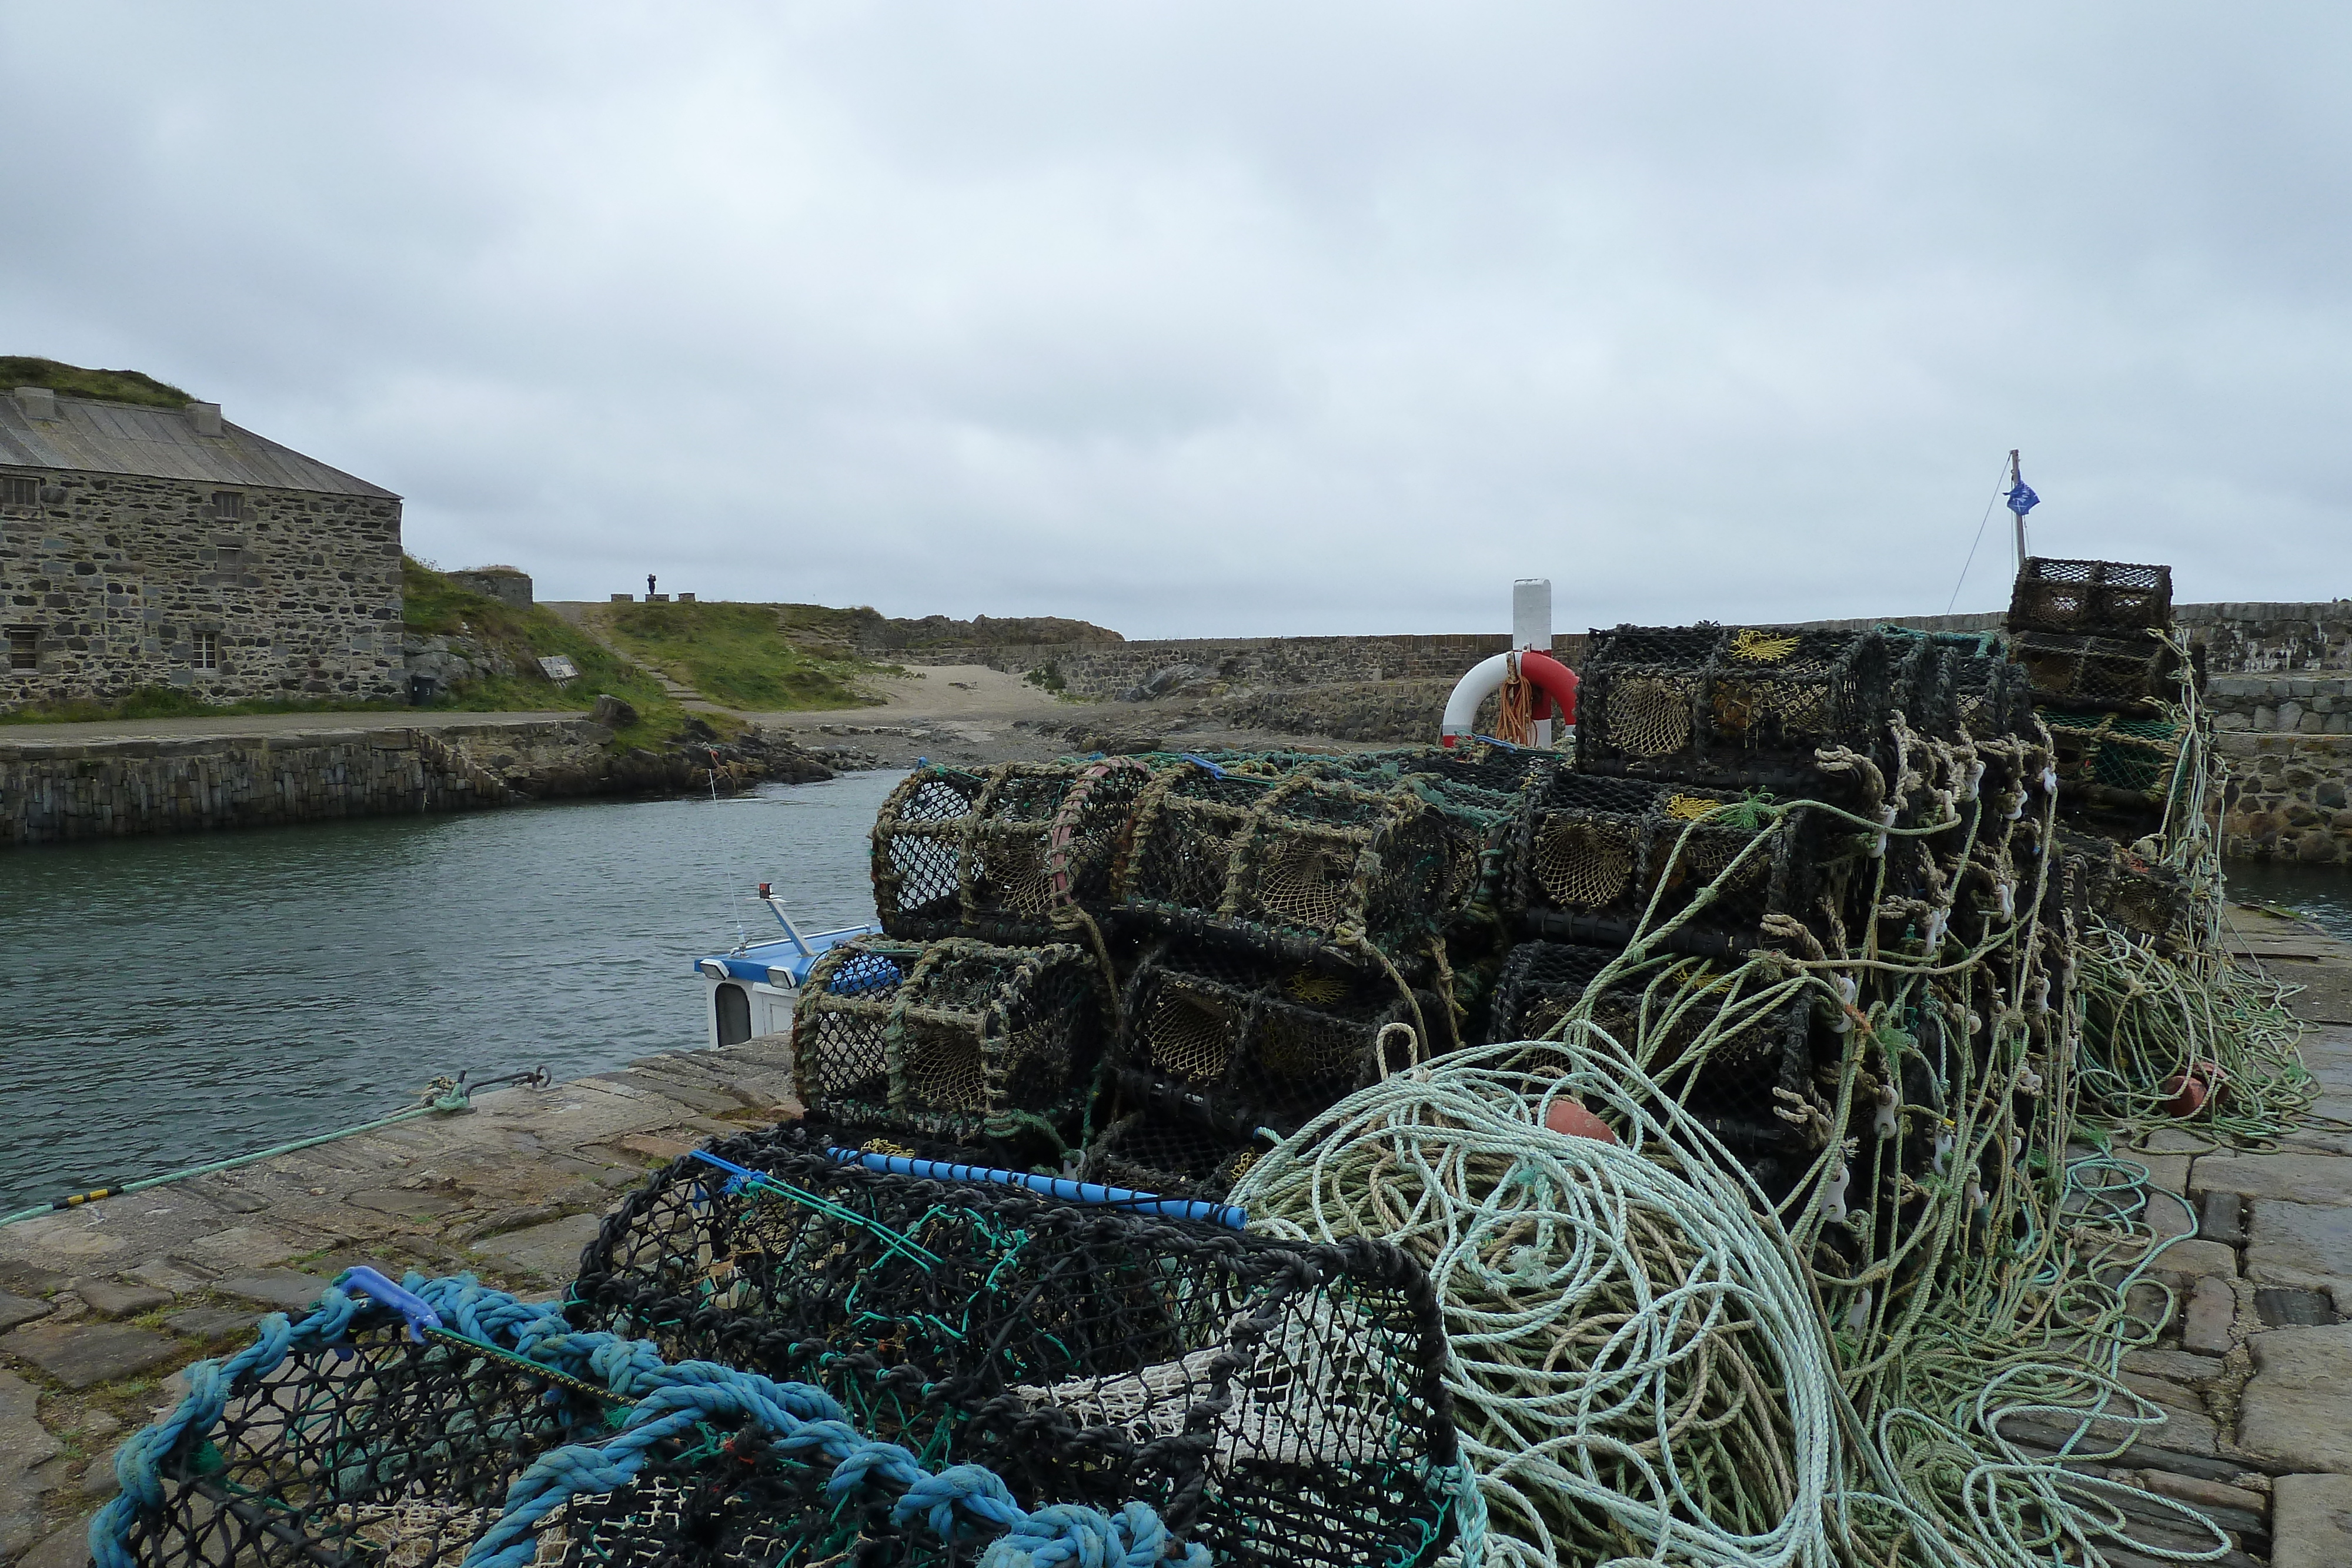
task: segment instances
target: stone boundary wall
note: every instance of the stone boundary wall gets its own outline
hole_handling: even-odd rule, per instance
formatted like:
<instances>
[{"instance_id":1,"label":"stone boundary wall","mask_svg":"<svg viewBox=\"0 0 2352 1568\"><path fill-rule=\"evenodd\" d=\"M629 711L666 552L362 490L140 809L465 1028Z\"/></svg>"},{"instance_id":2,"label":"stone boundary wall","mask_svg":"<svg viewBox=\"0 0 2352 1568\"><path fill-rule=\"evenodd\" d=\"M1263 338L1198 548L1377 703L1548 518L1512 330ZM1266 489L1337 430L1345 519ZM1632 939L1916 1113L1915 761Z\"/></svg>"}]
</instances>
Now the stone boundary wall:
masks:
<instances>
[{"instance_id":1,"label":"stone boundary wall","mask_svg":"<svg viewBox=\"0 0 2352 1568\"><path fill-rule=\"evenodd\" d=\"M881 656L909 664L976 664L1019 675L1051 666L1073 697L1116 700L1164 671L1190 671L1175 686L1202 681L1258 687L1301 687L1398 680L1452 679L1510 643L1503 633L1224 639L1167 639L1122 643L983 643L881 653ZM2352 600L2307 603L2221 603L2177 606L2176 623L2208 648L2208 673L2221 674L2352 669ZM1801 622L1824 629L1860 630L1884 624L1956 632L1999 630L2005 616L1996 612L1949 615L1879 617ZM1573 667L1580 664L1586 638L1574 633L1555 636L1555 653Z\"/></svg>"},{"instance_id":2,"label":"stone boundary wall","mask_svg":"<svg viewBox=\"0 0 2352 1568\"><path fill-rule=\"evenodd\" d=\"M311 731L260 737L121 739L89 743L11 743L0 733L0 844L29 844L95 837L276 825L342 818L495 808L531 799L503 777L514 768L557 774L570 768L583 785L593 784L609 730L583 720L461 728Z\"/></svg>"},{"instance_id":3,"label":"stone boundary wall","mask_svg":"<svg viewBox=\"0 0 2352 1568\"><path fill-rule=\"evenodd\" d=\"M1117 699L1163 671L1186 670L1185 683L1202 681L1236 685L1296 687L1401 680L1454 679L1483 659L1509 649L1508 636L1496 633L1239 639L1172 639L1108 644L1022 644L925 649L889 655L901 663L926 664L978 664L1015 674L1052 667L1071 695L1101 700ZM1583 637L1558 638L1555 651L1572 664L1581 660Z\"/></svg>"},{"instance_id":4,"label":"stone boundary wall","mask_svg":"<svg viewBox=\"0 0 2352 1568\"><path fill-rule=\"evenodd\" d=\"M2220 734L2216 745L2231 768L2224 794L2221 828L2224 858L2292 860L2313 864L2352 864L2352 735L2287 735L2240 732Z\"/></svg>"}]
</instances>

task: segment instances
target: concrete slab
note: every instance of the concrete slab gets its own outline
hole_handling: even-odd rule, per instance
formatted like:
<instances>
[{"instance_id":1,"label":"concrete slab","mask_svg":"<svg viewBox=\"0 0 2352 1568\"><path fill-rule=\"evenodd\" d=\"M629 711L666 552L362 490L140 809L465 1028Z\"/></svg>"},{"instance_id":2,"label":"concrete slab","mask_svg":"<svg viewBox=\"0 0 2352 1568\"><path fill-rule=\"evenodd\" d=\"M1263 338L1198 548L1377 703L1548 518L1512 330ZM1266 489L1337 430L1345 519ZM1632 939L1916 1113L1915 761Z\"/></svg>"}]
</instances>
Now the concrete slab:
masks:
<instances>
[{"instance_id":1,"label":"concrete slab","mask_svg":"<svg viewBox=\"0 0 2352 1568\"><path fill-rule=\"evenodd\" d=\"M88 1536L90 1521L86 1517L62 1527L44 1537L17 1562L16 1568L86 1568L90 1560Z\"/></svg>"},{"instance_id":2,"label":"concrete slab","mask_svg":"<svg viewBox=\"0 0 2352 1568\"><path fill-rule=\"evenodd\" d=\"M384 1188L352 1192L341 1201L352 1206L391 1216L420 1220L434 1218L469 1207L467 1198L448 1192Z\"/></svg>"},{"instance_id":3,"label":"concrete slab","mask_svg":"<svg viewBox=\"0 0 2352 1568\"><path fill-rule=\"evenodd\" d=\"M582 1249L600 1232L603 1217L583 1213L475 1242L469 1250L550 1279L570 1279L575 1274Z\"/></svg>"},{"instance_id":4,"label":"concrete slab","mask_svg":"<svg viewBox=\"0 0 2352 1568\"><path fill-rule=\"evenodd\" d=\"M2352 1474L2352 1326L2281 1328L2255 1334L2249 1342L2256 1372L2241 1395L2238 1442L2245 1451L2291 1470Z\"/></svg>"},{"instance_id":5,"label":"concrete slab","mask_svg":"<svg viewBox=\"0 0 2352 1568\"><path fill-rule=\"evenodd\" d=\"M2236 1314L2236 1297L2225 1280L2209 1275L2198 1281L2188 1298L2183 1312L2183 1343L2188 1351L2218 1357L2226 1354L2231 1347L2231 1329Z\"/></svg>"},{"instance_id":6,"label":"concrete slab","mask_svg":"<svg viewBox=\"0 0 2352 1568\"><path fill-rule=\"evenodd\" d=\"M2275 1154L2209 1155L2194 1162L2190 1184L2197 1193L2220 1190L2242 1194L2249 1198L2328 1205L2352 1205L2352 1158L2317 1154L2280 1152Z\"/></svg>"},{"instance_id":7,"label":"concrete slab","mask_svg":"<svg viewBox=\"0 0 2352 1568\"><path fill-rule=\"evenodd\" d=\"M2245 1275L2259 1283L2331 1291L2339 1285L2352 1287L2352 1207L2259 1199L2250 1203Z\"/></svg>"},{"instance_id":8,"label":"concrete slab","mask_svg":"<svg viewBox=\"0 0 2352 1568\"><path fill-rule=\"evenodd\" d=\"M2272 1499L2272 1568L2342 1568L2352 1562L2352 1477L2339 1475L2301 1474L2279 1477L2273 1485Z\"/></svg>"},{"instance_id":9,"label":"concrete slab","mask_svg":"<svg viewBox=\"0 0 2352 1568\"><path fill-rule=\"evenodd\" d=\"M314 1306L322 1291L333 1282L329 1279L290 1269L268 1269L226 1277L215 1282L214 1290L265 1309L284 1312L299 1317Z\"/></svg>"},{"instance_id":10,"label":"concrete slab","mask_svg":"<svg viewBox=\"0 0 2352 1568\"><path fill-rule=\"evenodd\" d=\"M32 1472L61 1451L59 1444L37 1421L37 1389L14 1372L0 1370L0 1561L9 1561L37 1540L43 1481Z\"/></svg>"},{"instance_id":11,"label":"concrete slab","mask_svg":"<svg viewBox=\"0 0 2352 1568\"><path fill-rule=\"evenodd\" d=\"M99 1323L24 1328L0 1339L0 1351L28 1362L75 1391L132 1375L176 1361L184 1353L177 1343L163 1334L121 1323Z\"/></svg>"},{"instance_id":12,"label":"concrete slab","mask_svg":"<svg viewBox=\"0 0 2352 1568\"><path fill-rule=\"evenodd\" d=\"M198 1307L168 1316L163 1321L164 1327L172 1333L192 1340L207 1343L250 1334L255 1331L256 1314L253 1310L226 1307Z\"/></svg>"},{"instance_id":13,"label":"concrete slab","mask_svg":"<svg viewBox=\"0 0 2352 1568\"><path fill-rule=\"evenodd\" d=\"M2187 1387L2201 1388L2218 1379L2223 1369L2220 1356L2164 1349L2145 1349L2127 1353L2123 1361L2123 1369L2145 1375L2158 1377Z\"/></svg>"},{"instance_id":14,"label":"concrete slab","mask_svg":"<svg viewBox=\"0 0 2352 1568\"><path fill-rule=\"evenodd\" d=\"M0 1334L47 1315L53 1310L47 1302L21 1297L0 1291Z\"/></svg>"},{"instance_id":15,"label":"concrete slab","mask_svg":"<svg viewBox=\"0 0 2352 1568\"><path fill-rule=\"evenodd\" d=\"M108 1319L129 1318L170 1304L173 1298L170 1292L142 1284L126 1284L109 1281L83 1281L75 1291L98 1317Z\"/></svg>"},{"instance_id":16,"label":"concrete slab","mask_svg":"<svg viewBox=\"0 0 2352 1568\"><path fill-rule=\"evenodd\" d=\"M2190 1279L2210 1276L2227 1279L2238 1276L2236 1250L2221 1242L2200 1239L2174 1240L2153 1256L2150 1270L2162 1275Z\"/></svg>"},{"instance_id":17,"label":"concrete slab","mask_svg":"<svg viewBox=\"0 0 2352 1568\"><path fill-rule=\"evenodd\" d=\"M256 1225L241 1225L194 1239L172 1254L216 1272L252 1270L276 1264L310 1248L279 1231Z\"/></svg>"}]
</instances>

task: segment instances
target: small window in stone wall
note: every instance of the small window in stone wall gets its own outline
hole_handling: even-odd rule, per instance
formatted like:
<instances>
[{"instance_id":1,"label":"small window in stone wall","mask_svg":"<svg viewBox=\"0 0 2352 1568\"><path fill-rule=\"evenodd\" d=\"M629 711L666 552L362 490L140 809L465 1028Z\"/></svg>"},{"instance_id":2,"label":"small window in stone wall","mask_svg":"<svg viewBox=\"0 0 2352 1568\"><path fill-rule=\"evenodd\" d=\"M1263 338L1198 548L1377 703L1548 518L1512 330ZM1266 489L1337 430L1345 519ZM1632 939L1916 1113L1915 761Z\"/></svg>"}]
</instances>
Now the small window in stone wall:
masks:
<instances>
[{"instance_id":1,"label":"small window in stone wall","mask_svg":"<svg viewBox=\"0 0 2352 1568\"><path fill-rule=\"evenodd\" d=\"M200 670L214 670L218 668L218 646L217 634L210 632L197 632L193 635L192 662L194 668Z\"/></svg>"},{"instance_id":2,"label":"small window in stone wall","mask_svg":"<svg viewBox=\"0 0 2352 1568\"><path fill-rule=\"evenodd\" d=\"M26 627L10 627L6 629L7 668L17 671L36 670L38 665L38 633L37 629Z\"/></svg>"},{"instance_id":3,"label":"small window in stone wall","mask_svg":"<svg viewBox=\"0 0 2352 1568\"><path fill-rule=\"evenodd\" d=\"M38 504L38 479L29 476L7 476L0 477L0 505L14 507L31 507Z\"/></svg>"},{"instance_id":4,"label":"small window in stone wall","mask_svg":"<svg viewBox=\"0 0 2352 1568\"><path fill-rule=\"evenodd\" d=\"M216 519L224 521L242 520L244 497L240 492L222 491L213 493L212 503Z\"/></svg>"}]
</instances>

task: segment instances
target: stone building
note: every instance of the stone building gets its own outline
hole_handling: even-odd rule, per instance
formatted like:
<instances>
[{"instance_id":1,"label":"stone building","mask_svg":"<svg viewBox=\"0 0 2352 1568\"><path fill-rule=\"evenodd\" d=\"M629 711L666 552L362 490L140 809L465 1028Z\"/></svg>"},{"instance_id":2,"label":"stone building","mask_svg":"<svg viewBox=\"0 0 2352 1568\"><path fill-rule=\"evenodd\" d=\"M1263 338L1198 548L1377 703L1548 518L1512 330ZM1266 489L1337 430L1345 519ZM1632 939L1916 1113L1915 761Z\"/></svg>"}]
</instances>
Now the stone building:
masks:
<instances>
[{"instance_id":1,"label":"stone building","mask_svg":"<svg viewBox=\"0 0 2352 1568\"><path fill-rule=\"evenodd\" d=\"M399 497L224 421L216 403L153 408L22 388L0 399L0 711L46 700L116 698L143 687L179 688L215 701L276 698L404 700Z\"/></svg>"}]
</instances>

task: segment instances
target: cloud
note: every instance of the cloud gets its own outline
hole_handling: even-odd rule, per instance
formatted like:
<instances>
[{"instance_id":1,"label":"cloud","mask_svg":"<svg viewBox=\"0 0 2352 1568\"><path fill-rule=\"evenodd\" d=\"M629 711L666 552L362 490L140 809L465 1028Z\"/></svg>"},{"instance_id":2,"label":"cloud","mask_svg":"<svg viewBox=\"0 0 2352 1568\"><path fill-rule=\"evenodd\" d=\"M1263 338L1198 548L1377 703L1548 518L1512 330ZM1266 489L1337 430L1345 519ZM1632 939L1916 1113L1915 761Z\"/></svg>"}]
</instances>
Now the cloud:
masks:
<instances>
[{"instance_id":1,"label":"cloud","mask_svg":"<svg viewBox=\"0 0 2352 1568\"><path fill-rule=\"evenodd\" d=\"M1553 576L1562 624L1942 610L2011 445L2042 494L2038 549L2173 561L2184 600L2348 594L2344 401L2349 108L2333 80L2352 22L2320 9L2242 24L2185 4L1927 11L1714 3L1665 7L1144 5L412 7L0 8L15 155L0 170L0 322L10 350L142 369L228 404L230 417L404 494L411 547L446 564L516 560L550 597L597 597L651 570L707 596L872 603L892 613L1080 614L1140 635L1497 629L1512 576ZM2007 553L1997 535L1979 552L1961 607L2000 603Z\"/></svg>"}]
</instances>

